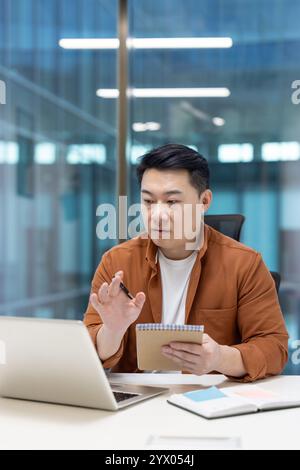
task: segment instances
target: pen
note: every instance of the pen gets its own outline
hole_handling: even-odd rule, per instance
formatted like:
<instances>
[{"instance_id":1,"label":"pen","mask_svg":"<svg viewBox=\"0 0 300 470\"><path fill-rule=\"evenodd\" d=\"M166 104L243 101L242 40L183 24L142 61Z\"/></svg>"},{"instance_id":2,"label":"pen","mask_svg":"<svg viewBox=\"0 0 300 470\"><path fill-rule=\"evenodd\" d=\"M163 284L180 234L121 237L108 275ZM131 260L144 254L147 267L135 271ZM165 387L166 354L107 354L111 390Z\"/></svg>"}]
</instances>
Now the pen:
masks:
<instances>
[{"instance_id":1,"label":"pen","mask_svg":"<svg viewBox=\"0 0 300 470\"><path fill-rule=\"evenodd\" d=\"M120 282L120 287L130 299L133 299L134 297L132 295L122 282Z\"/></svg>"},{"instance_id":2,"label":"pen","mask_svg":"<svg viewBox=\"0 0 300 470\"><path fill-rule=\"evenodd\" d=\"M121 281L120 283L120 287L127 296L128 297L131 299L135 298L134 297L129 291L126 287ZM113 278L115 277L114 275Z\"/></svg>"}]
</instances>

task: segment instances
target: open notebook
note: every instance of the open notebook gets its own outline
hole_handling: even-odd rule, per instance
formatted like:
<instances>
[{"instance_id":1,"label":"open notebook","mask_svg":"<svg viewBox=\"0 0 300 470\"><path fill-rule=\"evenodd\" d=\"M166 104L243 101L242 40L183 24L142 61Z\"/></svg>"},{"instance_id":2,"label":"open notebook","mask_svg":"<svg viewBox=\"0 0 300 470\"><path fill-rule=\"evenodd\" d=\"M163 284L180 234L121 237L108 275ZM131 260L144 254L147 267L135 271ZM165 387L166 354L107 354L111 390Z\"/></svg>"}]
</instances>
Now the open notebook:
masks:
<instances>
[{"instance_id":1,"label":"open notebook","mask_svg":"<svg viewBox=\"0 0 300 470\"><path fill-rule=\"evenodd\" d=\"M220 389L216 387L211 387L206 389L196 390L180 394L173 394L166 400L170 403L184 409L209 419L243 414L300 406L300 395L291 393L284 395L267 390L255 385L242 385Z\"/></svg>"}]
</instances>

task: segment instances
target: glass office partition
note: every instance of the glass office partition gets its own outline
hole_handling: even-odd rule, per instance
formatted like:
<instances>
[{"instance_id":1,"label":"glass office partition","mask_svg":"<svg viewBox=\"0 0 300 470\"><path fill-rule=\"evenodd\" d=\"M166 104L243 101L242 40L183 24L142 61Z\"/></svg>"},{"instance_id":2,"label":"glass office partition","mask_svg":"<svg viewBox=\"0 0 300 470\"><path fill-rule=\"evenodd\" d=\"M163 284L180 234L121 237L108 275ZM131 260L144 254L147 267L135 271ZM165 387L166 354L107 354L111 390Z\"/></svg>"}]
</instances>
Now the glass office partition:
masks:
<instances>
[{"instance_id":1,"label":"glass office partition","mask_svg":"<svg viewBox=\"0 0 300 470\"><path fill-rule=\"evenodd\" d=\"M281 274L280 300L290 334L290 360L286 371L295 373L300 362L300 261L299 257L300 229L299 205L300 201L300 92L300 36L298 22L300 3L296 0L129 0L129 86L132 92L129 96L128 185L130 202L139 202L139 190L135 175L136 158L150 148L169 142L177 142L195 147L208 158L212 175L211 182L214 198L210 213L243 213L246 217L241 241L261 252L269 268ZM118 0L0 0L0 314L32 315L50 317L81 318L86 305L92 275L101 256L116 240L98 240L96 236L96 207L102 203L115 203L116 183L117 34Z\"/></svg>"},{"instance_id":2,"label":"glass office partition","mask_svg":"<svg viewBox=\"0 0 300 470\"><path fill-rule=\"evenodd\" d=\"M209 160L211 171L211 185L214 197L210 214L240 213L246 216L241 241L261 252L270 270L279 271L282 277L280 293L280 300L291 337L290 346L291 357L286 370L292 373L299 369L300 327L300 261L299 256L300 234L300 107L295 80L300 80L300 35L298 23L300 4L297 0L167 0L156 2L141 0L130 0L130 35L141 40L130 51L130 87L141 90L130 101L131 162L130 173L131 201L136 202L139 198L138 187L135 176L135 159L149 148L170 142L175 142L193 146Z\"/></svg>"},{"instance_id":3,"label":"glass office partition","mask_svg":"<svg viewBox=\"0 0 300 470\"><path fill-rule=\"evenodd\" d=\"M96 37L117 37L117 1L110 0L0 0L0 78L5 96L0 105L0 314L69 318L81 318L87 302L92 274L102 254L110 245L111 241L99 241L96 237L96 207L102 202L115 202L116 102L101 102L96 94L99 87L116 86L116 50L98 50L79 41ZM79 40L78 44L67 43L70 38Z\"/></svg>"}]
</instances>

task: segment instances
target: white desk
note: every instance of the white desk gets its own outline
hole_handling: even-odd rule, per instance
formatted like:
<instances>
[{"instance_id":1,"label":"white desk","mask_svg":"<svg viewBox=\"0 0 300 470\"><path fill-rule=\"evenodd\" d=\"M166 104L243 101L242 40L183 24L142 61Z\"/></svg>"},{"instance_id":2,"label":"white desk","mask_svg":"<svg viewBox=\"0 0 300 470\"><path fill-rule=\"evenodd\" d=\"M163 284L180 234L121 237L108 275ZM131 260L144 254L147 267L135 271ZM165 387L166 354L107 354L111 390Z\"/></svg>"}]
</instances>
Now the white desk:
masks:
<instances>
[{"instance_id":1,"label":"white desk","mask_svg":"<svg viewBox=\"0 0 300 470\"><path fill-rule=\"evenodd\" d=\"M299 432L300 408L289 409L213 420L207 420L173 406L167 403L165 394L117 412L112 412L0 398L0 449L112 449L146 449L146 442L150 435L222 437L241 437L242 449L300 449L300 436ZM114 382L156 383L164 381L170 384L173 392L213 385L234 385L221 375L197 376L174 374L114 374ZM259 385L269 390L284 392L291 389L300 391L300 376L281 376L258 382Z\"/></svg>"}]
</instances>

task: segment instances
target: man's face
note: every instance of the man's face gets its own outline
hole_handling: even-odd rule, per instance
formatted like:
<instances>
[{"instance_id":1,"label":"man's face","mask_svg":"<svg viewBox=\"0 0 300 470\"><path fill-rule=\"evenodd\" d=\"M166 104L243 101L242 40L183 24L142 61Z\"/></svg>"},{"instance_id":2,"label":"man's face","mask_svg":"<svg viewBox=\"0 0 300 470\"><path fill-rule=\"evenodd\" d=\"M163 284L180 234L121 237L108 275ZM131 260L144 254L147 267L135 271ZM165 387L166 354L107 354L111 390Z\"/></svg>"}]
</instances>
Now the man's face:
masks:
<instances>
[{"instance_id":1,"label":"man's face","mask_svg":"<svg viewBox=\"0 0 300 470\"><path fill-rule=\"evenodd\" d=\"M158 246L164 248L170 248L181 247L185 243L193 241L201 229L201 215L208 209L211 199L211 190L206 190L200 196L198 190L191 184L188 171L183 169L168 170L148 169L143 175L141 186L141 199L143 219L147 231L154 243Z\"/></svg>"}]
</instances>

